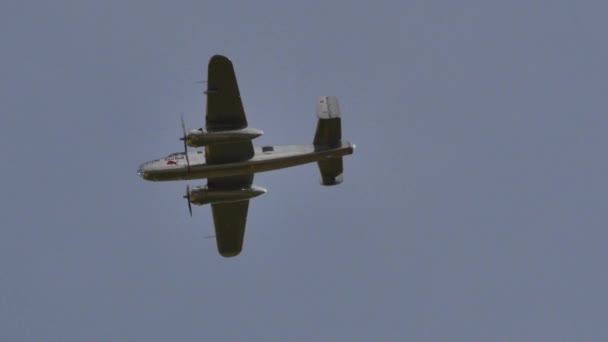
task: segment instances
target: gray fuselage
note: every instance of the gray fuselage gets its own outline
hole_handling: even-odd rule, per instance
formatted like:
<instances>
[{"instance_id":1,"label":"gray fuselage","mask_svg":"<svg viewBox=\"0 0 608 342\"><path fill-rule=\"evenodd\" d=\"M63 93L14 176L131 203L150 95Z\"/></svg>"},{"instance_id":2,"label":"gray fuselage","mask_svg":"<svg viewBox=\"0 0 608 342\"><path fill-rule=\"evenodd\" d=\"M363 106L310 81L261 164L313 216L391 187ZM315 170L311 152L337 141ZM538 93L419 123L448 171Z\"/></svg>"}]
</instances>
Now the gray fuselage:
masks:
<instances>
[{"instance_id":1,"label":"gray fuselage","mask_svg":"<svg viewBox=\"0 0 608 342\"><path fill-rule=\"evenodd\" d=\"M188 157L190 164L189 172L188 167L184 153L174 153L164 158L148 162L141 165L138 170L138 174L144 179L152 181L166 181L200 179L215 177L225 177L243 175L275 170L324 160L353 154L354 145L348 142L342 142L337 146L333 148L310 145L267 146L254 148L254 155L251 159L240 162L217 164L207 164L204 151L189 152Z\"/></svg>"}]
</instances>

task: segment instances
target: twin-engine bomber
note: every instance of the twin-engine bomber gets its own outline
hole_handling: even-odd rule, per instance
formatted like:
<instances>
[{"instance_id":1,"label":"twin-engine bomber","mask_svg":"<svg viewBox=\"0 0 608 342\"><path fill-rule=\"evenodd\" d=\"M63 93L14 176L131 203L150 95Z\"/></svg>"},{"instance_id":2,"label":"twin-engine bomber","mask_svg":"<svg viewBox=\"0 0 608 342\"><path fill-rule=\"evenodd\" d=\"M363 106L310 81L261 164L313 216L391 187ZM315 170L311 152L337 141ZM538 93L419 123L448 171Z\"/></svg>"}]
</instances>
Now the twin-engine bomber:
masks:
<instances>
[{"instance_id":1,"label":"twin-engine bomber","mask_svg":"<svg viewBox=\"0 0 608 342\"><path fill-rule=\"evenodd\" d=\"M318 120L313 145L297 145L253 147L251 141L263 134L261 130L249 127L245 115L233 66L227 57L216 55L210 59L208 68L206 122L205 127L187 132L182 119L184 152L173 153L166 157L142 164L137 171L142 178L152 181L163 181L207 179L207 185L185 190L189 211L192 216L192 205L211 205L219 254L225 257L232 257L241 253L250 198L264 194L266 190L253 184L254 174L310 163L317 162L321 176L321 184L328 186L340 184L343 179L343 156L353 154L354 145L342 140L340 111L337 98L329 96L320 97L317 104L317 114ZM205 149L188 153L187 146Z\"/></svg>"}]
</instances>

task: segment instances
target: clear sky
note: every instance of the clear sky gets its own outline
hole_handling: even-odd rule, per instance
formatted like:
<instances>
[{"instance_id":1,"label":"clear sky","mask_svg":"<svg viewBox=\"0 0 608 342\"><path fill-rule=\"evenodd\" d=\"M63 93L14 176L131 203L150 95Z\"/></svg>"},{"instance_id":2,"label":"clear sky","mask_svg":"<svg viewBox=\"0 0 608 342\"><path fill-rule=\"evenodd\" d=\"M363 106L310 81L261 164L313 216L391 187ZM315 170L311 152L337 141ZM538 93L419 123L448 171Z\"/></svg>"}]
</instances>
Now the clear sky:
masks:
<instances>
[{"instance_id":1,"label":"clear sky","mask_svg":"<svg viewBox=\"0 0 608 342\"><path fill-rule=\"evenodd\" d=\"M0 206L0 341L608 341L607 310L608 139L606 5L605 1L526 0L315 1L27 1L5 0L0 3L0 148L3 154ZM197 206L191 219L183 198L187 182L150 183L135 175L139 163L181 150L179 116L183 114L190 128L203 126L205 100L199 80L205 80L208 58L219 53L233 59L249 124L266 132L256 144L311 143L316 123L315 102L318 95L336 95L341 103L344 137L358 145L354 155L345 159L345 182L337 187L320 187L316 164L257 175L254 183L270 190L251 202L243 254L233 259L220 258L215 247L210 208Z\"/></svg>"}]
</instances>

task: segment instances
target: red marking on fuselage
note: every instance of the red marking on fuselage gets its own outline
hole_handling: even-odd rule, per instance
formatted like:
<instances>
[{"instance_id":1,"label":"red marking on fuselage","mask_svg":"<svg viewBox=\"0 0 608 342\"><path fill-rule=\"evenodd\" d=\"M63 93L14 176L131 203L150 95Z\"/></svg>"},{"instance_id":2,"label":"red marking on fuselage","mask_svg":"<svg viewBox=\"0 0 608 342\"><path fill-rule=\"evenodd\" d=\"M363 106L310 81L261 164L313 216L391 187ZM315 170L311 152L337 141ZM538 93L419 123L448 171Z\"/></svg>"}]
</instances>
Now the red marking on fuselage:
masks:
<instances>
[{"instance_id":1,"label":"red marking on fuselage","mask_svg":"<svg viewBox=\"0 0 608 342\"><path fill-rule=\"evenodd\" d=\"M173 161L174 160L170 160L166 162L166 165L177 165L177 162Z\"/></svg>"}]
</instances>

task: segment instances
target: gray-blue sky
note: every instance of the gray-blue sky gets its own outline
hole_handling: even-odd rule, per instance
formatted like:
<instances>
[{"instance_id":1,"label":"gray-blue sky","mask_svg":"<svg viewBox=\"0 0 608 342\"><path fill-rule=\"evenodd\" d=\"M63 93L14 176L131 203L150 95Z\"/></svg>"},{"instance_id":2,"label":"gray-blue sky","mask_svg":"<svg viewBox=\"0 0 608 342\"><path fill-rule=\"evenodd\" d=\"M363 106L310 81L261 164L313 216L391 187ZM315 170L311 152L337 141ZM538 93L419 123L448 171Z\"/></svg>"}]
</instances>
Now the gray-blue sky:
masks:
<instances>
[{"instance_id":1,"label":"gray-blue sky","mask_svg":"<svg viewBox=\"0 0 608 342\"><path fill-rule=\"evenodd\" d=\"M205 340L308 341L312 340L463 341L604 341L608 336L605 324L607 276L606 270L607 172L606 35L606 5L599 1L421 1L394 3L311 1L296 4L279 1L233 2L170 1L8 1L0 3L1 79L0 147L3 152L0 245L0 341L184 341ZM270 190L251 204L243 255L229 260L218 257L213 240L202 238L212 232L210 208L198 207L190 220L183 198L186 182L150 184L136 177L137 164L180 149L179 114L192 126L203 125L204 98L198 80L204 79L208 58L218 52L233 59L250 124L267 133L257 143L309 143L316 123L314 108L317 95L338 95L342 109L344 136L358 145L354 156L345 159L345 184L330 188L318 186L319 173L314 165L258 175L254 183Z\"/></svg>"}]
</instances>

